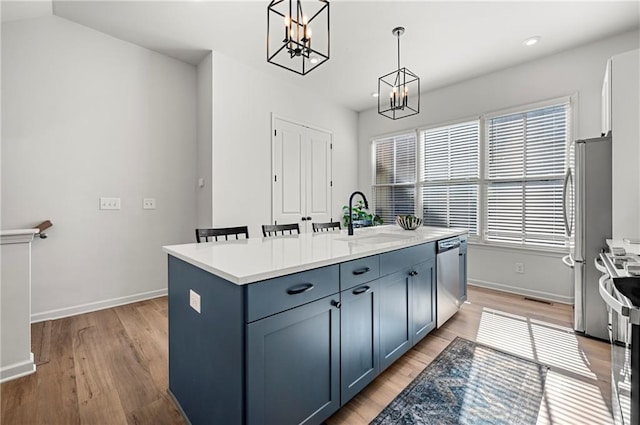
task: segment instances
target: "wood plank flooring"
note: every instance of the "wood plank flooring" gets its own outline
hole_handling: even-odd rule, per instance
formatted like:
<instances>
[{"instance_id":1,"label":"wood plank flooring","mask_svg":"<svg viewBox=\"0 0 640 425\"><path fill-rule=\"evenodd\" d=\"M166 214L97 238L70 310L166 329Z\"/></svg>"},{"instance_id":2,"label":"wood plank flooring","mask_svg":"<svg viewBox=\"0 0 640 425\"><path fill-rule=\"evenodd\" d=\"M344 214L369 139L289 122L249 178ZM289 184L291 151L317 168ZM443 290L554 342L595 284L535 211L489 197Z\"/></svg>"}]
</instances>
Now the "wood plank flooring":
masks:
<instances>
[{"instance_id":1,"label":"wood plank flooring","mask_svg":"<svg viewBox=\"0 0 640 425\"><path fill-rule=\"evenodd\" d=\"M2 384L0 389L1 425L78 424L172 424L181 425L186 423L168 394L167 298L160 298L78 316L32 325L32 347L38 366L35 374ZM520 296L479 288L469 287L469 300L456 315L441 328L433 332L389 368L327 421L328 425L346 424L350 425L367 424L413 380L457 335L545 363L550 366L538 424L610 424L609 344L574 335L571 329L572 307L560 304L549 305L524 299Z\"/></svg>"}]
</instances>

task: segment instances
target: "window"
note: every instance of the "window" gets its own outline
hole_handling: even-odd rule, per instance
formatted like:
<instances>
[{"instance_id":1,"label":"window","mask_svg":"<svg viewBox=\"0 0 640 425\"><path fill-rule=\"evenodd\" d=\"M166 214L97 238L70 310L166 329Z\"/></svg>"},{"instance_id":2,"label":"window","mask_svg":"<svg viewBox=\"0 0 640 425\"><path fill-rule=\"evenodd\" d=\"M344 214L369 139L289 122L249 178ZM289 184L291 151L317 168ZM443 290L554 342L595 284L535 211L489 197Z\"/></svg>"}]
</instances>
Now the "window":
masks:
<instances>
[{"instance_id":1,"label":"window","mask_svg":"<svg viewBox=\"0 0 640 425\"><path fill-rule=\"evenodd\" d=\"M562 190L564 173L567 165L568 117L568 103L524 112L494 117L487 120L487 166L486 171L487 193L487 213L486 240L492 241L530 245L566 247L562 210Z\"/></svg>"},{"instance_id":2,"label":"window","mask_svg":"<svg viewBox=\"0 0 640 425\"><path fill-rule=\"evenodd\" d=\"M394 224L396 215L414 214L415 206L416 160L416 139L415 132L377 140L373 143L375 166L373 193L374 200L373 207L375 214L381 217L384 224Z\"/></svg>"},{"instance_id":3,"label":"window","mask_svg":"<svg viewBox=\"0 0 640 425\"><path fill-rule=\"evenodd\" d=\"M470 236L481 242L516 245L524 247L567 248L570 242L565 235L562 206L564 173L571 160L569 145L570 135L570 100L563 99L513 112L489 115L479 119L420 131L418 144L414 133L375 140L373 144L375 163L373 191L375 212L383 218L385 224L392 224L398 214L421 214L425 225L467 228Z\"/></svg>"},{"instance_id":4,"label":"window","mask_svg":"<svg viewBox=\"0 0 640 425\"><path fill-rule=\"evenodd\" d=\"M465 123L421 131L423 160L421 188L422 192L422 200L423 220L425 225L465 228L469 230L470 235L478 235L479 160L479 146L480 134L478 121Z\"/></svg>"}]
</instances>

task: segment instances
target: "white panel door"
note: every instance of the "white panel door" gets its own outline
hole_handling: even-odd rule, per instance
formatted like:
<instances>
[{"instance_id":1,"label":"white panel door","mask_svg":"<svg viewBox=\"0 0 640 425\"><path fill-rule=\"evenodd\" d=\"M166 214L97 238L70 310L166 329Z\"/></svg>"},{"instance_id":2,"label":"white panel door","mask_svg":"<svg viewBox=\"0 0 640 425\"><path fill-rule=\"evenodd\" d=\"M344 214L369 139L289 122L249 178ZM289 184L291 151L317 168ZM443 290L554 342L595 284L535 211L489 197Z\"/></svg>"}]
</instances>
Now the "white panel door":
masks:
<instances>
[{"instance_id":1,"label":"white panel door","mask_svg":"<svg viewBox=\"0 0 640 425\"><path fill-rule=\"evenodd\" d=\"M308 135L307 149L308 157L306 161L307 166L306 175L306 213L307 221L316 222L327 222L331 221L331 135L325 132L306 128ZM311 228L311 223L307 225Z\"/></svg>"},{"instance_id":2,"label":"white panel door","mask_svg":"<svg viewBox=\"0 0 640 425\"><path fill-rule=\"evenodd\" d=\"M331 134L279 119L274 119L275 126L272 145L273 165L272 216L275 224L299 223L301 232L312 231L312 221L327 222L331 220Z\"/></svg>"}]
</instances>

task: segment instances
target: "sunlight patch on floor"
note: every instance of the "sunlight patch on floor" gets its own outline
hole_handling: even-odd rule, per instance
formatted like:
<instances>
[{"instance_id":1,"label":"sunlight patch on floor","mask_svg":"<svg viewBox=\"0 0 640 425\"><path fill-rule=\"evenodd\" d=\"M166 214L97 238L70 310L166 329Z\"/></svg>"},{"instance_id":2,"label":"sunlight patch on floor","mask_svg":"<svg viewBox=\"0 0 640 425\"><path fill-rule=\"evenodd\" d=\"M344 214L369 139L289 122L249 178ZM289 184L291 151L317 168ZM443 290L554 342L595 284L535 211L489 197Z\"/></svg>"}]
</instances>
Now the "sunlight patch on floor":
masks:
<instances>
[{"instance_id":1,"label":"sunlight patch on floor","mask_svg":"<svg viewBox=\"0 0 640 425\"><path fill-rule=\"evenodd\" d=\"M561 374L549 369L546 380L545 390L538 417L537 425L576 425L591 424L606 425L613 424L612 418L605 402L602 398L599 387Z\"/></svg>"},{"instance_id":2,"label":"sunlight patch on floor","mask_svg":"<svg viewBox=\"0 0 640 425\"><path fill-rule=\"evenodd\" d=\"M596 375L590 370L587 360L579 345L578 340L572 329L489 308L484 308L482 314L476 341L486 345L576 374L591 379L597 379Z\"/></svg>"}]
</instances>

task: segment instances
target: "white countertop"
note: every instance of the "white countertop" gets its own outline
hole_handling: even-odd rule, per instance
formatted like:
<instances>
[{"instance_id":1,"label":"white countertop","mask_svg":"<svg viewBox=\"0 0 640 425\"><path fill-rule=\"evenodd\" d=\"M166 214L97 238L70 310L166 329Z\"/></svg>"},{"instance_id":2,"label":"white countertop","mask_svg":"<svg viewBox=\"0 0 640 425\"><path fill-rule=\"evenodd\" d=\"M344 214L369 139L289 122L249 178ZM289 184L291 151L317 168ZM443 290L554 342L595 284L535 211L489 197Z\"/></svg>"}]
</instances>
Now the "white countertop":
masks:
<instances>
[{"instance_id":1,"label":"white countertop","mask_svg":"<svg viewBox=\"0 0 640 425\"><path fill-rule=\"evenodd\" d=\"M348 236L347 231L310 233L267 238L253 238L247 239L165 246L163 250L171 255L236 284L242 285L373 255L468 233L466 229L453 229L423 226L413 231L404 230L395 225L355 229L354 236Z\"/></svg>"}]
</instances>

